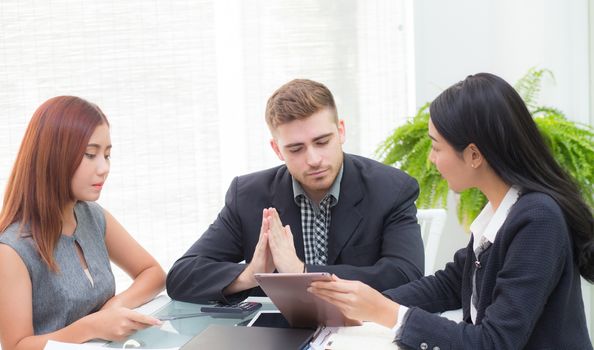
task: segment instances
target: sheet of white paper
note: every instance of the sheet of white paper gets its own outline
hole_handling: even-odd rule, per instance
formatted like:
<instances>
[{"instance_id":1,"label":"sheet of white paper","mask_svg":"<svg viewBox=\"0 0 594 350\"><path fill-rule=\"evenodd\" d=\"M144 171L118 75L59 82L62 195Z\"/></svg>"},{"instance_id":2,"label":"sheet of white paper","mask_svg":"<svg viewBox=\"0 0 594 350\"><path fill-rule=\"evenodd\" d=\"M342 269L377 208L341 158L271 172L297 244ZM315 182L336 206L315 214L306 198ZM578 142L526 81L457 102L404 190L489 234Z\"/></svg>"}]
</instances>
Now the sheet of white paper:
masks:
<instances>
[{"instance_id":1,"label":"sheet of white paper","mask_svg":"<svg viewBox=\"0 0 594 350\"><path fill-rule=\"evenodd\" d=\"M323 327L310 343L310 350L322 350L327 349L328 344L331 340L331 335L339 331L339 327Z\"/></svg>"},{"instance_id":2,"label":"sheet of white paper","mask_svg":"<svg viewBox=\"0 0 594 350\"><path fill-rule=\"evenodd\" d=\"M79 349L90 350L105 350L108 349L100 345L91 343L79 344L66 343L50 340L46 345L44 349L47 350L75 350ZM158 349L154 348L150 348L153 350L178 350L180 347L174 347L170 348L162 348ZM127 346L126 349L142 349L142 348L130 346Z\"/></svg>"},{"instance_id":3,"label":"sheet of white paper","mask_svg":"<svg viewBox=\"0 0 594 350\"><path fill-rule=\"evenodd\" d=\"M393 350L397 348L393 342L395 334L392 329L370 322L364 322L362 326L342 327L335 332L329 335L329 341L326 342L325 349L338 350L364 349L385 350Z\"/></svg>"},{"instance_id":4,"label":"sheet of white paper","mask_svg":"<svg viewBox=\"0 0 594 350\"><path fill-rule=\"evenodd\" d=\"M164 295L159 295L153 299L149 302L134 309L136 311L143 314L149 315L155 312L166 304L171 300L168 296Z\"/></svg>"}]
</instances>

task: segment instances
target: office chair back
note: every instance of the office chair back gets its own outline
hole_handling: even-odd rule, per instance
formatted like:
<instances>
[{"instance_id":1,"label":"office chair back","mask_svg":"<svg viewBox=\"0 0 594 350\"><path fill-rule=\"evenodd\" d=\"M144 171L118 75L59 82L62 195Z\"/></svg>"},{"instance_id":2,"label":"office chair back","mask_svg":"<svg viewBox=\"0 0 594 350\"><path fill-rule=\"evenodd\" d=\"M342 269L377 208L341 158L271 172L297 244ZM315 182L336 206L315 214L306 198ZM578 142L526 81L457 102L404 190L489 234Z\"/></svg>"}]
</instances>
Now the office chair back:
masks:
<instances>
[{"instance_id":1,"label":"office chair back","mask_svg":"<svg viewBox=\"0 0 594 350\"><path fill-rule=\"evenodd\" d=\"M425 248L424 247L425 255L425 275L432 275L439 267L435 266L440 240L443 233L446 219L446 209L419 209L417 212L417 216L418 222L421 228L422 237Z\"/></svg>"}]
</instances>

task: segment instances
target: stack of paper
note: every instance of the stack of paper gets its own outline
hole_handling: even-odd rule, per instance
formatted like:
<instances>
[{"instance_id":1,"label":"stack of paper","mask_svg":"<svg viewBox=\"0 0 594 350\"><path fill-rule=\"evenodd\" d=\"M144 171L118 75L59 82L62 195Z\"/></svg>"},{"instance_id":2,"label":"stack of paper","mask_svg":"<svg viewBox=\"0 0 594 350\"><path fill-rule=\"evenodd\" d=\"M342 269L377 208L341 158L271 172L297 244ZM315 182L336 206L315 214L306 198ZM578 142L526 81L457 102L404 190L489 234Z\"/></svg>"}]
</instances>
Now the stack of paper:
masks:
<instances>
[{"instance_id":1,"label":"stack of paper","mask_svg":"<svg viewBox=\"0 0 594 350\"><path fill-rule=\"evenodd\" d=\"M392 350L396 349L396 345L393 342L395 335L394 331L391 329L372 322L365 322L360 326L332 328L325 328L311 344L312 349L345 350L357 349Z\"/></svg>"}]
</instances>

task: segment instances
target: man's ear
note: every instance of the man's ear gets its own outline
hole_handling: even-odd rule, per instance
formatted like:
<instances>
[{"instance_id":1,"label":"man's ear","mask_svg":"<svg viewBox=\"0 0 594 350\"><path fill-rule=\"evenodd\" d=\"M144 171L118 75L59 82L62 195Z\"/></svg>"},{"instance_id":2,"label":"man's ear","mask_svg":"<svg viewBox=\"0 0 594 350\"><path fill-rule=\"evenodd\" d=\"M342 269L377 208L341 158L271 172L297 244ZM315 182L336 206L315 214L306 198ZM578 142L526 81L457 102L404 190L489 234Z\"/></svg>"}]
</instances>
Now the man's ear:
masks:
<instances>
[{"instance_id":1,"label":"man's ear","mask_svg":"<svg viewBox=\"0 0 594 350\"><path fill-rule=\"evenodd\" d=\"M342 119L338 121L338 127L339 139L341 144L344 144L346 135L346 132L344 120L343 121Z\"/></svg>"},{"instance_id":2,"label":"man's ear","mask_svg":"<svg viewBox=\"0 0 594 350\"><path fill-rule=\"evenodd\" d=\"M278 145L276 140L273 137L270 141L270 143L271 147L279 159L284 162L285 161L283 156Z\"/></svg>"}]
</instances>

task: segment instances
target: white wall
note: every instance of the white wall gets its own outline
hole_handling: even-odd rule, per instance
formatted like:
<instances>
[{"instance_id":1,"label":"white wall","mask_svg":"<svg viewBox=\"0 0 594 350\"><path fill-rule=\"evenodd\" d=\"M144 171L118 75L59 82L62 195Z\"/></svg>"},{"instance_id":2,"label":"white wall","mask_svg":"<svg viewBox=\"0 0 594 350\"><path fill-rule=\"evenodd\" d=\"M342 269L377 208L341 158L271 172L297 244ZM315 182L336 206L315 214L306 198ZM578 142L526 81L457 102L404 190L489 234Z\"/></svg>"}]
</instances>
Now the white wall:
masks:
<instances>
[{"instance_id":1,"label":"white wall","mask_svg":"<svg viewBox=\"0 0 594 350\"><path fill-rule=\"evenodd\" d=\"M588 0L525 0L521 1L507 0L452 0L448 1L432 0L414 0L416 80L417 105L421 105L433 99L439 92L470 74L485 71L500 75L512 84L532 66L549 69L555 74L555 81L545 81L540 102L561 109L571 120L589 123L589 83Z\"/></svg>"},{"instance_id":2,"label":"white wall","mask_svg":"<svg viewBox=\"0 0 594 350\"><path fill-rule=\"evenodd\" d=\"M416 101L418 107L430 101L446 88L470 74L485 71L499 75L512 84L531 67L546 68L553 72L555 80L545 79L539 102L544 105L555 107L563 111L570 120L592 124L590 97L594 100L594 91L590 91L590 81L594 82L594 77L590 71L591 53L594 49L592 42L594 31L589 25L589 13L594 19L594 11L586 0L484 0L480 1L472 0L414 0L416 85ZM468 237L457 223L455 212L450 209L446 226L447 233L442 238L437 264L450 261L455 251L466 244ZM590 314L590 330L594 316L594 293L589 285L590 295L585 301L586 309ZM450 208L456 204L453 196L450 200Z\"/></svg>"}]
</instances>

